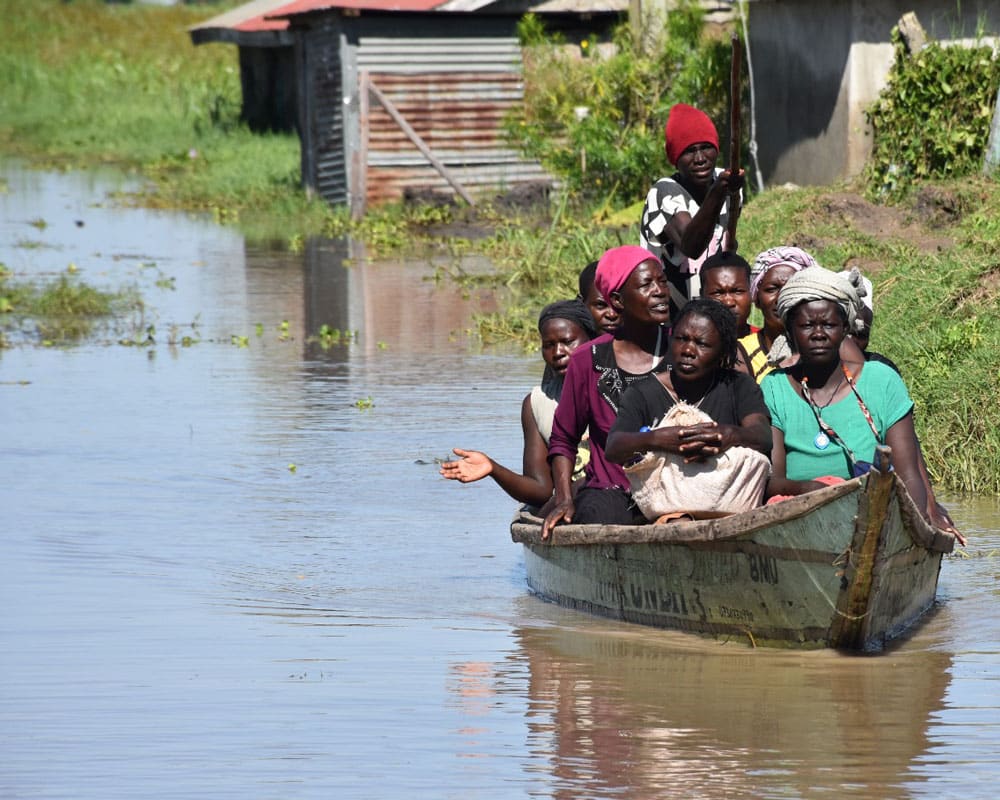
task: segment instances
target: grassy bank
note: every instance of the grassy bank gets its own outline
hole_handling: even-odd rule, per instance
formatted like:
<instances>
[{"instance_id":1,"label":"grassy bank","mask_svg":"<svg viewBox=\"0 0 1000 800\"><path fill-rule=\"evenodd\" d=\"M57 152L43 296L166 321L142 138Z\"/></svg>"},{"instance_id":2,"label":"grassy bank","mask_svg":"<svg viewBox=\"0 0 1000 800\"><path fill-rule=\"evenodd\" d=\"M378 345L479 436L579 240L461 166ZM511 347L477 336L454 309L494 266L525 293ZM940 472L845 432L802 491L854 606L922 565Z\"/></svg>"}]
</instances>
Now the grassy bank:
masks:
<instances>
[{"instance_id":1,"label":"grassy bank","mask_svg":"<svg viewBox=\"0 0 1000 800\"><path fill-rule=\"evenodd\" d=\"M149 192L133 200L142 204L213 211L221 222L239 225L249 236L294 242L314 233L351 233L365 238L376 252L424 245L457 254L474 249L491 257L497 272L485 278L463 275L457 266L444 271L457 282L487 281L509 292L505 312L479 321L483 340L516 338L533 347L536 311L546 302L575 294L577 271L609 246L637 241L638 210L623 215L623 224L610 223L607 213L560 198L540 215L522 217L457 208L405 209L397 206L373 212L359 227L319 203L307 202L299 186L299 146L296 136L253 136L238 123L240 94L236 47L225 45L192 46L186 27L237 3L172 7L108 4L94 0L17 2L0 0L0 153L23 156L42 166L79 168L111 164L148 178ZM811 251L828 267L859 266L876 284L876 317L872 346L898 362L916 401L918 428L935 481L952 490L1000 494L1000 309L1000 188L995 181L977 180L922 185L897 207L872 206L852 187L768 191L752 200L740 221L741 251L749 256L776 244L795 243Z\"/></svg>"},{"instance_id":2,"label":"grassy bank","mask_svg":"<svg viewBox=\"0 0 1000 800\"><path fill-rule=\"evenodd\" d=\"M292 227L307 233L320 231L329 213L322 204L308 202L299 187L299 147L296 135L255 136L239 124L240 86L237 47L219 44L192 46L187 27L239 3L167 7L133 4L108 4L100 0L34 0L30 3L0 0L0 149L55 167L78 168L100 164L117 166L150 178L150 192L139 199L143 204L211 211L222 221L239 221L247 230L263 237L286 232Z\"/></svg>"}]
</instances>

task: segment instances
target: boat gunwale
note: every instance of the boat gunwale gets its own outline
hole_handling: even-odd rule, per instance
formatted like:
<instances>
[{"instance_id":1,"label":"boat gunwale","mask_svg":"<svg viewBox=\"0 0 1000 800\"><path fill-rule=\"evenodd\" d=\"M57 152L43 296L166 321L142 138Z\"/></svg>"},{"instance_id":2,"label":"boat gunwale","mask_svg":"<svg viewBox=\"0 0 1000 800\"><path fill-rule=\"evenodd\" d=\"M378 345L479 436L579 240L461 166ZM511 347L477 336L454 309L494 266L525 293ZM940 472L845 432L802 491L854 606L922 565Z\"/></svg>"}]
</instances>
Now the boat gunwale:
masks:
<instances>
[{"instance_id":1,"label":"boat gunwale","mask_svg":"<svg viewBox=\"0 0 1000 800\"><path fill-rule=\"evenodd\" d=\"M643 525L566 524L557 526L549 538L543 540L541 536L542 519L525 508L520 509L511 523L511 537L513 541L528 545L549 547L593 545L642 544L684 544L711 543L741 537L784 522L800 518L825 505L861 491L867 480L867 475L738 514L707 519ZM955 537L930 525L916 507L898 476L892 473L899 507L905 526L914 544L933 552L950 553L954 549Z\"/></svg>"}]
</instances>

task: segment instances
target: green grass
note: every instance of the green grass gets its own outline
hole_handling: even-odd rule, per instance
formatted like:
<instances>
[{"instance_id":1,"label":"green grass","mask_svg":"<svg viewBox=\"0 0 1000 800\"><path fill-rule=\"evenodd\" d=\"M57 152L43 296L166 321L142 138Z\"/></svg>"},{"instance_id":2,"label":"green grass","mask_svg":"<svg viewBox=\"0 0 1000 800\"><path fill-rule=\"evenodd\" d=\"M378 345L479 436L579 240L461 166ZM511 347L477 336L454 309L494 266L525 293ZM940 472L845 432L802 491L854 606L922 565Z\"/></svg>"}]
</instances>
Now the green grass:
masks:
<instances>
[{"instance_id":1,"label":"green grass","mask_svg":"<svg viewBox=\"0 0 1000 800\"><path fill-rule=\"evenodd\" d=\"M223 44L192 45L186 28L239 3L168 7L105 3L100 0L34 0L30 3L0 0L0 144L3 151L48 166L76 168L111 164L150 178L149 191L137 203L210 211L221 221L238 223L250 234L266 238L293 229L312 234L320 230L329 212L323 203L308 201L299 181L300 153L297 135L256 136L238 122L241 97L237 47Z\"/></svg>"}]
</instances>

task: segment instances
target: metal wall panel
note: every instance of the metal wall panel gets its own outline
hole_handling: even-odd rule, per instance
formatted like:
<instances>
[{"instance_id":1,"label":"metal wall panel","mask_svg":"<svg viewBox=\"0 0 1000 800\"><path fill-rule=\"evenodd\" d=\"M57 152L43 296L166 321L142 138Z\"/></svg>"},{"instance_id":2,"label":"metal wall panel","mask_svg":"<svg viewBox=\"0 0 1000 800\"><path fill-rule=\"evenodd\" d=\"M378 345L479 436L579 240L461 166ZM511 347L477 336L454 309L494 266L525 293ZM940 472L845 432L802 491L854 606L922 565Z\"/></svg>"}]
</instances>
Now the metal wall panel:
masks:
<instances>
[{"instance_id":1,"label":"metal wall panel","mask_svg":"<svg viewBox=\"0 0 1000 800\"><path fill-rule=\"evenodd\" d=\"M340 48L341 32L338 17L328 14L304 31L303 42L305 57L305 105L307 109L305 123L308 127L308 135L303 136L303 146L309 149L309 157L303 159L303 179L306 185L331 204L339 205L348 203L348 183L345 164L344 129L344 106L342 98L342 66L340 60Z\"/></svg>"},{"instance_id":2,"label":"metal wall panel","mask_svg":"<svg viewBox=\"0 0 1000 800\"><path fill-rule=\"evenodd\" d=\"M373 84L387 96L414 130L464 188L474 194L508 188L521 182L549 179L538 163L525 161L506 145L501 131L504 118L522 100L521 55L517 40L512 37L434 37L409 39L360 36L357 52L358 71L366 70ZM368 113L366 198L369 203L400 198L406 188L428 188L452 192L448 183L428 162L382 106L373 99Z\"/></svg>"}]
</instances>

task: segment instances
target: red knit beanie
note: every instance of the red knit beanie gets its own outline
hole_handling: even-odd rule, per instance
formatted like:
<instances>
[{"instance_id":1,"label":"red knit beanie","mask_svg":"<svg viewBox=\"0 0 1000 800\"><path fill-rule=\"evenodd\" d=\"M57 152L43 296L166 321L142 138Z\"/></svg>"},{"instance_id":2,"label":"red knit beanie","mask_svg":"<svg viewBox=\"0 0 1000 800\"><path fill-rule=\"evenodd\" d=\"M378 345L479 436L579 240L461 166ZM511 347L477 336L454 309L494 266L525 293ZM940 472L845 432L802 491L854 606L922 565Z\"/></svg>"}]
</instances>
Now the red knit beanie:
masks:
<instances>
[{"instance_id":1,"label":"red knit beanie","mask_svg":"<svg viewBox=\"0 0 1000 800\"><path fill-rule=\"evenodd\" d=\"M675 166L681 154L691 145L704 142L711 143L717 150L719 146L718 133L711 119L703 112L689 105L683 104L675 104L670 111L665 128L665 148L667 157L670 163Z\"/></svg>"}]
</instances>

